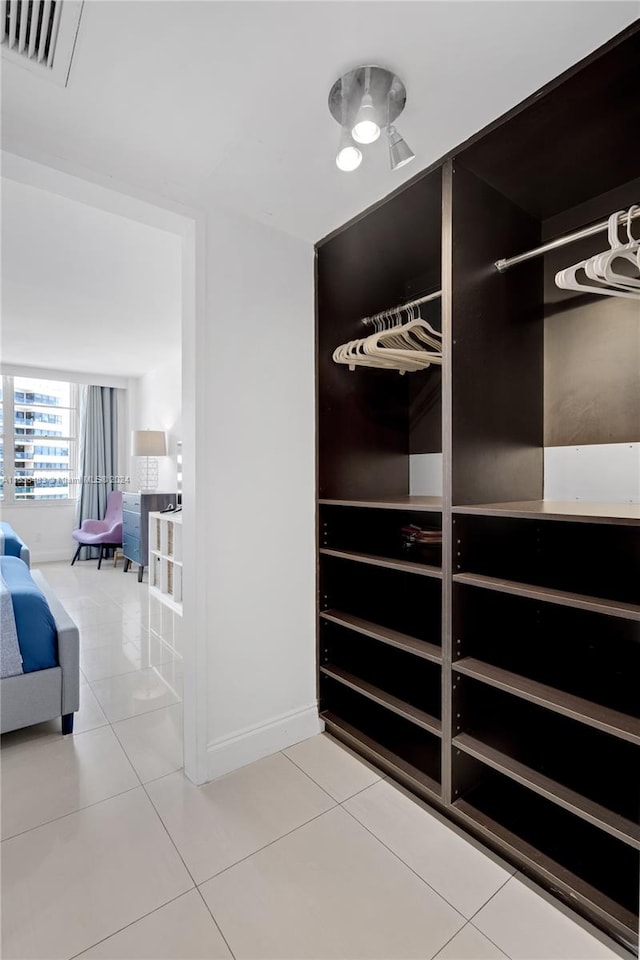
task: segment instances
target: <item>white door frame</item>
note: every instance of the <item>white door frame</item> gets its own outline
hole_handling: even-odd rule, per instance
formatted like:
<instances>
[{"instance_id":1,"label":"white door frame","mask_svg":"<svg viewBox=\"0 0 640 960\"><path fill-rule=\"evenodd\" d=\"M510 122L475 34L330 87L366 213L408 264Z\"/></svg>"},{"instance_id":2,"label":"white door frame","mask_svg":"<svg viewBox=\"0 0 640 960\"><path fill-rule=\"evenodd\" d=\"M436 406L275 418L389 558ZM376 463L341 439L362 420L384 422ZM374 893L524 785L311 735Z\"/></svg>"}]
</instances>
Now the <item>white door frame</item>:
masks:
<instances>
[{"instance_id":1,"label":"white door frame","mask_svg":"<svg viewBox=\"0 0 640 960\"><path fill-rule=\"evenodd\" d=\"M207 778L207 571L206 565L207 545L199 534L198 520L206 509L206 483L198 447L204 413L203 395L206 383L207 359L205 348L206 280L206 217L204 211L192 209L168 199L76 166L62 159L28 151L23 155L2 151L2 176L179 235L182 241L182 386L183 458L183 561L184 566L183 619L184 641L184 765L186 775L196 784L204 783Z\"/></svg>"}]
</instances>

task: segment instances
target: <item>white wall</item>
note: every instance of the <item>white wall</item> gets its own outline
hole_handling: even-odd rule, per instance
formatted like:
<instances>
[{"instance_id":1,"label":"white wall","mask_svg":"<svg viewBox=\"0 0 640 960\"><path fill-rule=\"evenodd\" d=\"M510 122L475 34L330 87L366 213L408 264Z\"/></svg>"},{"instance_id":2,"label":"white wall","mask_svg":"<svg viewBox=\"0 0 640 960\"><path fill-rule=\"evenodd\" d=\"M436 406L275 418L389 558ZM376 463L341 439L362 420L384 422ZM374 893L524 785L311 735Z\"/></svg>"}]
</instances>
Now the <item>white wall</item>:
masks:
<instances>
[{"instance_id":1,"label":"white wall","mask_svg":"<svg viewBox=\"0 0 640 960\"><path fill-rule=\"evenodd\" d=\"M164 430L167 435L168 457L158 458L159 478L157 492L172 492L176 490L176 442L182 439L182 360L180 351L174 351L170 360L139 378L131 378L129 382L129 430L145 429ZM137 489L136 481L139 459L130 458L131 489ZM130 432L127 438L127 451L130 451Z\"/></svg>"},{"instance_id":2,"label":"white wall","mask_svg":"<svg viewBox=\"0 0 640 960\"><path fill-rule=\"evenodd\" d=\"M11 505L2 505L0 512L3 521L8 522L30 548L32 567L40 563L71 559L75 545L71 537L71 533L75 527L75 503L63 503L49 502L44 504L26 503Z\"/></svg>"},{"instance_id":3,"label":"white wall","mask_svg":"<svg viewBox=\"0 0 640 960\"><path fill-rule=\"evenodd\" d=\"M16 156L11 175L183 234L183 388L184 486L185 770L198 783L313 735L319 728L315 683L315 529L313 251L311 245L242 218L210 210L190 210L53 157L26 162Z\"/></svg>"},{"instance_id":4,"label":"white wall","mask_svg":"<svg viewBox=\"0 0 640 960\"><path fill-rule=\"evenodd\" d=\"M203 516L197 518L208 547L207 577L209 692L208 700L209 776L214 777L318 732L315 679L315 502L313 246L248 220L217 212L207 220L207 298L205 340L207 371L197 444L202 460L198 470L199 502L207 504Z\"/></svg>"}]
</instances>

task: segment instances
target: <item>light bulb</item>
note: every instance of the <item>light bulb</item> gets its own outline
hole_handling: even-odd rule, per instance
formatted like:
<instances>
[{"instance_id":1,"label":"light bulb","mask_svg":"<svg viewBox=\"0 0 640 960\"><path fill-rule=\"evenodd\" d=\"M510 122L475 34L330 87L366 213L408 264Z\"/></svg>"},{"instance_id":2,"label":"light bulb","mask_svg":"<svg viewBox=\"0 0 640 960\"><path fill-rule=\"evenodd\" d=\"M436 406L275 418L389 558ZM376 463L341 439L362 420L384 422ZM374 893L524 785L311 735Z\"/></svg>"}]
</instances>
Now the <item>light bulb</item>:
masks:
<instances>
[{"instance_id":1,"label":"light bulb","mask_svg":"<svg viewBox=\"0 0 640 960\"><path fill-rule=\"evenodd\" d=\"M359 143L366 144L373 143L380 135L380 127L375 118L375 111L370 93L366 93L363 97L352 131L353 138Z\"/></svg>"},{"instance_id":2,"label":"light bulb","mask_svg":"<svg viewBox=\"0 0 640 960\"><path fill-rule=\"evenodd\" d=\"M362 154L359 148L353 142L349 129L343 126L338 152L336 156L336 164L341 171L346 172L352 172L359 166L362 160Z\"/></svg>"}]
</instances>

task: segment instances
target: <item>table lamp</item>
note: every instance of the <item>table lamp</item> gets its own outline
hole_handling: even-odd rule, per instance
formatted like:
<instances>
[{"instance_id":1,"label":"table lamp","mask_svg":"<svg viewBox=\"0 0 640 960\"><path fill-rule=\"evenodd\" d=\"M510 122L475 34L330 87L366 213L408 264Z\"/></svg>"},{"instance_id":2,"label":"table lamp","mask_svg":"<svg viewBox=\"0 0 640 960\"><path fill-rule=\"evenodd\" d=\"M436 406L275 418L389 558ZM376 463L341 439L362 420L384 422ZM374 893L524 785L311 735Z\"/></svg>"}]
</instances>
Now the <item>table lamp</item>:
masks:
<instances>
[{"instance_id":1,"label":"table lamp","mask_svg":"<svg viewBox=\"0 0 640 960\"><path fill-rule=\"evenodd\" d=\"M158 485L158 457L167 455L166 435L163 430L133 430L131 436L131 455L140 458L138 473L138 483L140 492L152 492L156 490Z\"/></svg>"}]
</instances>

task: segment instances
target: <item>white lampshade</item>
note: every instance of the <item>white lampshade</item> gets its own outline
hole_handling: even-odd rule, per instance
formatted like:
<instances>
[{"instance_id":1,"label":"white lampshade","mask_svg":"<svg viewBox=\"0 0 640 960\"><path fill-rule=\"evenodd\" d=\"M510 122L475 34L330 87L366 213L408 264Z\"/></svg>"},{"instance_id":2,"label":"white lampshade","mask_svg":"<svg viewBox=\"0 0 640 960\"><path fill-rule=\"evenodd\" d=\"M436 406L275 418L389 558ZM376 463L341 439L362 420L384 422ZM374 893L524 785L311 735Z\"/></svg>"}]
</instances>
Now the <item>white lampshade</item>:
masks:
<instances>
[{"instance_id":1,"label":"white lampshade","mask_svg":"<svg viewBox=\"0 0 640 960\"><path fill-rule=\"evenodd\" d=\"M134 430L131 435L131 455L138 457L151 457L166 456L167 452L166 435L164 431L154 430Z\"/></svg>"}]
</instances>

